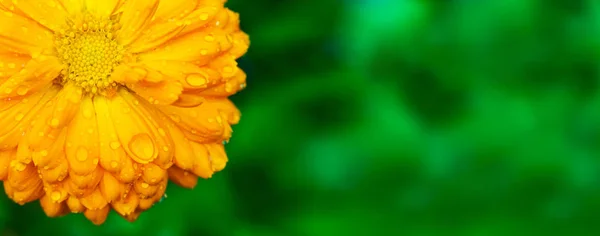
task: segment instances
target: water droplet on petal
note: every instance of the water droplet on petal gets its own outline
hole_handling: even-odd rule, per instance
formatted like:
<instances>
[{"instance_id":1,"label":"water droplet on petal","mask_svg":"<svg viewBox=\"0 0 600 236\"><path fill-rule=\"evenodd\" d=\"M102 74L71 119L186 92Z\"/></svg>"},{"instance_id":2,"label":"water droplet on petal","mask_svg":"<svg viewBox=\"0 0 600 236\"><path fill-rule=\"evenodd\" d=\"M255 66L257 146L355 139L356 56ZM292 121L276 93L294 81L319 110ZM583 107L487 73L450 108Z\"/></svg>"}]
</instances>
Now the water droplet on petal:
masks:
<instances>
[{"instance_id":1,"label":"water droplet on petal","mask_svg":"<svg viewBox=\"0 0 600 236\"><path fill-rule=\"evenodd\" d=\"M118 149L121 145L120 142L114 141L110 143L110 147L114 150Z\"/></svg>"},{"instance_id":2,"label":"water droplet on petal","mask_svg":"<svg viewBox=\"0 0 600 236\"><path fill-rule=\"evenodd\" d=\"M155 148L154 143L150 136L147 134L142 133L134 136L130 142L129 145L130 150L132 151L135 156L142 160L149 161L154 157L155 152Z\"/></svg>"},{"instance_id":3,"label":"water droplet on petal","mask_svg":"<svg viewBox=\"0 0 600 236\"><path fill-rule=\"evenodd\" d=\"M51 194L51 198L53 201L57 201L60 200L61 196L62 196L60 192L58 191L53 191Z\"/></svg>"},{"instance_id":4,"label":"water droplet on petal","mask_svg":"<svg viewBox=\"0 0 600 236\"><path fill-rule=\"evenodd\" d=\"M76 156L77 160L82 161L82 162L87 160L88 156L88 150L84 147L79 147L76 152Z\"/></svg>"}]
</instances>

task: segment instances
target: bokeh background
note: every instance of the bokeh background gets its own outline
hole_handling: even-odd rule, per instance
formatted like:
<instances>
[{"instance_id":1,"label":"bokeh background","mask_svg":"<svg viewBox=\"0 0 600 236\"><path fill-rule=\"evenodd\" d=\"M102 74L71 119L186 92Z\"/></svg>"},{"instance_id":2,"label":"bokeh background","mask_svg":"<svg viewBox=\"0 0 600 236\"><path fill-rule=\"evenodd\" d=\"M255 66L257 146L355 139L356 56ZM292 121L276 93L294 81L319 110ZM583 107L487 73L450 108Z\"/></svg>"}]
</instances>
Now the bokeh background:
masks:
<instances>
[{"instance_id":1,"label":"bokeh background","mask_svg":"<svg viewBox=\"0 0 600 236\"><path fill-rule=\"evenodd\" d=\"M336 0L285 1L281 0L229 0L228 6L241 14L242 28L251 35L251 50L238 62L248 75L248 88L232 98L244 114L227 149L230 159L226 169L209 180L201 181L193 191L170 185L167 198L142 215L136 223L129 223L113 213L102 227L93 226L80 214L54 219L47 218L37 202L19 207L0 193L0 227L2 236L55 235L242 236L419 235L600 235L600 93L598 89L598 65L600 41L600 2L595 0Z\"/></svg>"}]
</instances>

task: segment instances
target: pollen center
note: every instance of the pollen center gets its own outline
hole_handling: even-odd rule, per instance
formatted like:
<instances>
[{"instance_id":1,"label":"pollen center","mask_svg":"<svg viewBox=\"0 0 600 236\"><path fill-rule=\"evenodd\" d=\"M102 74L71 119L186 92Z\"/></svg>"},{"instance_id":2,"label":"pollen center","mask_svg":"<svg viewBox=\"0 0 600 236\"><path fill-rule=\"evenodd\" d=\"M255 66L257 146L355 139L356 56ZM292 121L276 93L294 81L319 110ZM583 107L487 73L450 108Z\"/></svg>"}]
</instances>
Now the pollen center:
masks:
<instances>
[{"instance_id":1,"label":"pollen center","mask_svg":"<svg viewBox=\"0 0 600 236\"><path fill-rule=\"evenodd\" d=\"M111 74L116 66L117 66L123 61L123 48L114 38L114 32L117 28L113 22L109 20L97 20L89 18L78 22L73 22L64 29L57 33L55 43L57 52L66 69L62 72L62 84L73 83L82 88L85 92L93 94L105 94L107 89L113 88L117 85L111 80Z\"/></svg>"}]
</instances>

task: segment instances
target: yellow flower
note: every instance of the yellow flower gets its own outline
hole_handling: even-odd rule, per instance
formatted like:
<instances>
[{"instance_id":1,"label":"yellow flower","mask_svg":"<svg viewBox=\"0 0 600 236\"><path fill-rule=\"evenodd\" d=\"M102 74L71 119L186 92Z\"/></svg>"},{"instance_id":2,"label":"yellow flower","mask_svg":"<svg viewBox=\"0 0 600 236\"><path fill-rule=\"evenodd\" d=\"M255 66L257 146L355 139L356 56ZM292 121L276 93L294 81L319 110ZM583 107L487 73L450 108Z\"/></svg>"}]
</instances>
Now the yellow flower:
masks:
<instances>
[{"instance_id":1,"label":"yellow flower","mask_svg":"<svg viewBox=\"0 0 600 236\"><path fill-rule=\"evenodd\" d=\"M82 213L95 224L102 224L111 208L131 222L164 196L168 180L189 188L194 187L198 177L210 178L213 173L223 169L227 160L223 145L231 136L231 125L238 122L240 113L227 97L244 88L246 75L237 66L236 60L247 51L249 43L248 36L239 29L239 15L224 7L224 0L0 0L0 108L0 178L9 197L21 205L38 199L47 216L54 217L70 213Z\"/></svg>"}]
</instances>

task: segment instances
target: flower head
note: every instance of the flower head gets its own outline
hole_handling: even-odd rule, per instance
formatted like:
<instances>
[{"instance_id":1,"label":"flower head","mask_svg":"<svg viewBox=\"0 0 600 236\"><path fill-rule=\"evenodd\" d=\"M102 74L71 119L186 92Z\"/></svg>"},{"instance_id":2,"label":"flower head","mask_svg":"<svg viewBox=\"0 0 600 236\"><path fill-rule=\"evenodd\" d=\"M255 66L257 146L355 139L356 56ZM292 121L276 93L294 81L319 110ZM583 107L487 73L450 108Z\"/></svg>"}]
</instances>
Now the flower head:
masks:
<instances>
[{"instance_id":1,"label":"flower head","mask_svg":"<svg viewBox=\"0 0 600 236\"><path fill-rule=\"evenodd\" d=\"M223 7L225 0L34 0L0 0L0 117L0 178L9 197L21 205L38 199L47 215L53 217L71 213L82 213L95 224L102 224L111 208L131 222L162 198L169 180L188 188L194 187L198 177L208 178L225 167L227 160L223 145L231 136L231 125L239 121L240 113L227 98L245 87L245 73L237 68L236 60L247 51L249 43L248 36L239 29L239 15Z\"/></svg>"}]
</instances>

